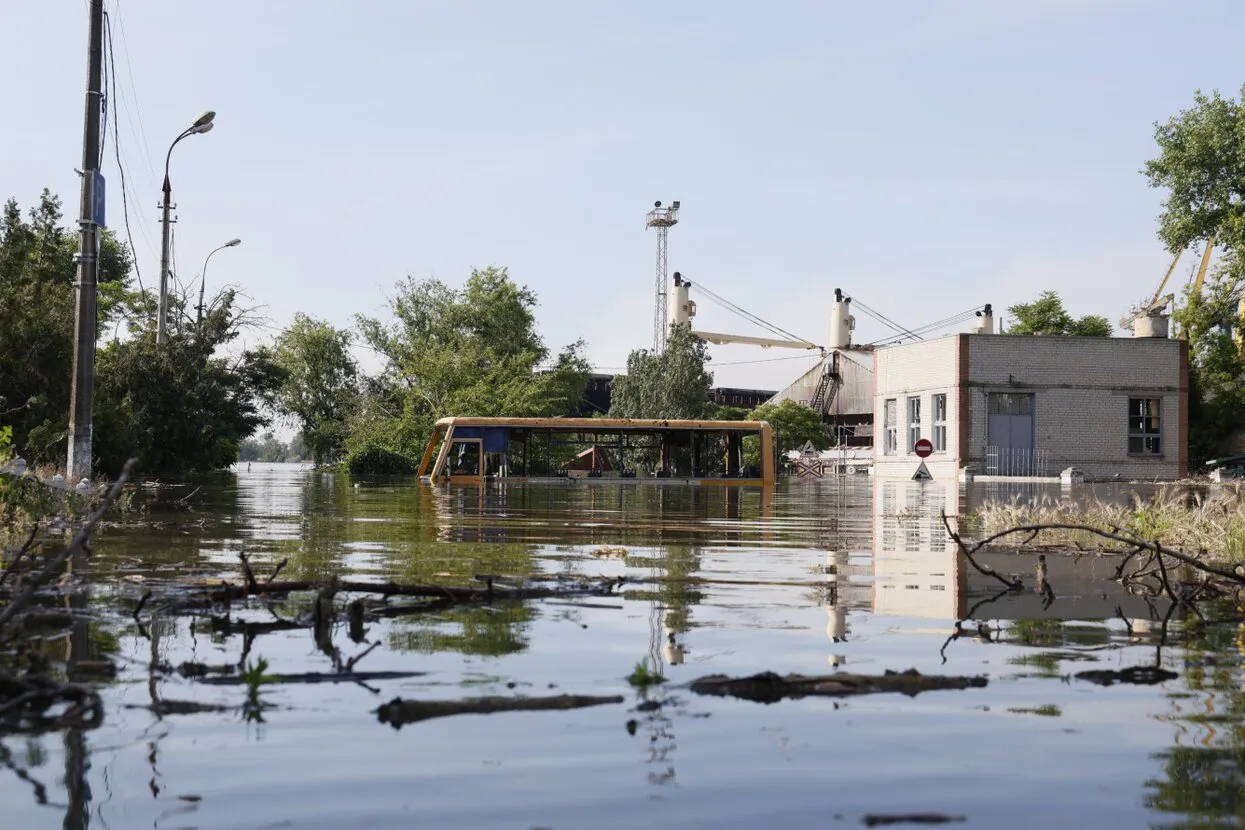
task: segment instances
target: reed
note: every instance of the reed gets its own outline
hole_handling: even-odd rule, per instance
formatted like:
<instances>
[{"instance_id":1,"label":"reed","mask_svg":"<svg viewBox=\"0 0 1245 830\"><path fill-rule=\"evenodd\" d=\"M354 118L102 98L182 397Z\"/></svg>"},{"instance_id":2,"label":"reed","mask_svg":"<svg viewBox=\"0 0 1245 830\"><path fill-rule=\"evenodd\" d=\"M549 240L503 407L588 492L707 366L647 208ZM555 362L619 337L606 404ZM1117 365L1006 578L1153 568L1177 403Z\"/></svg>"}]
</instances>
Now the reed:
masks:
<instances>
[{"instance_id":1,"label":"reed","mask_svg":"<svg viewBox=\"0 0 1245 830\"><path fill-rule=\"evenodd\" d=\"M976 534L986 535L1019 525L1082 524L1108 531L1115 530L1192 554L1204 554L1220 559L1235 561L1245 560L1245 487L1220 487L1209 493L1178 487L1160 491L1150 498L1134 495L1128 503L1108 502L1100 499L1078 500L1045 496L1036 500L990 501L969 516L965 528ZM1108 543L1088 532L1053 529L1041 531L1029 544L1086 549L1102 549Z\"/></svg>"}]
</instances>

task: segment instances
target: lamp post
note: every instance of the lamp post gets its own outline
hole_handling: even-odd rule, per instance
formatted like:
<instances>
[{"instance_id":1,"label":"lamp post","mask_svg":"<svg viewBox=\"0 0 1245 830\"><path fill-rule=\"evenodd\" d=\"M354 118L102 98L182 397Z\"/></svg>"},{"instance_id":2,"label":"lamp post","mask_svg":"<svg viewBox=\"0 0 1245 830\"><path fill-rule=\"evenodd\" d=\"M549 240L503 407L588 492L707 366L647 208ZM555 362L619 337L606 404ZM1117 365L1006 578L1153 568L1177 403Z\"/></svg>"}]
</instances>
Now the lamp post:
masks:
<instances>
[{"instance_id":1,"label":"lamp post","mask_svg":"<svg viewBox=\"0 0 1245 830\"><path fill-rule=\"evenodd\" d=\"M214 125L215 111L207 111L200 116L172 142L166 155L165 173L163 183L162 216L162 238L160 282L157 327L157 343L164 343L167 338L167 302L169 275L171 186L169 176L169 166L173 149L180 141L189 136L209 132Z\"/></svg>"},{"instance_id":2,"label":"lamp post","mask_svg":"<svg viewBox=\"0 0 1245 830\"><path fill-rule=\"evenodd\" d=\"M211 257L217 252L226 248L234 247L241 244L241 239L235 238L212 250L206 257L201 275L201 287L196 319L196 329L200 327L204 309L204 301L206 281L206 271Z\"/></svg>"}]
</instances>

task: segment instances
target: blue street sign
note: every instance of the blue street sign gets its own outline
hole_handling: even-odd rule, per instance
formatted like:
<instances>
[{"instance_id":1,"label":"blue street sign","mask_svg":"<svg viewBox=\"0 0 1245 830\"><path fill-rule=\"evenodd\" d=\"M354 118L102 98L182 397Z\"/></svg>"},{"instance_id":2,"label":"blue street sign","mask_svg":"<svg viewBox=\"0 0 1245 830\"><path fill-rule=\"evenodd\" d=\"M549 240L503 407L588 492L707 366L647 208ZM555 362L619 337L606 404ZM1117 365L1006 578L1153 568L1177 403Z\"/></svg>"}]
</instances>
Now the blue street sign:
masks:
<instances>
[{"instance_id":1,"label":"blue street sign","mask_svg":"<svg viewBox=\"0 0 1245 830\"><path fill-rule=\"evenodd\" d=\"M106 227L105 216L105 208L106 204L105 193L105 179L100 171L96 170L93 172L92 193L92 221L101 228Z\"/></svg>"}]
</instances>

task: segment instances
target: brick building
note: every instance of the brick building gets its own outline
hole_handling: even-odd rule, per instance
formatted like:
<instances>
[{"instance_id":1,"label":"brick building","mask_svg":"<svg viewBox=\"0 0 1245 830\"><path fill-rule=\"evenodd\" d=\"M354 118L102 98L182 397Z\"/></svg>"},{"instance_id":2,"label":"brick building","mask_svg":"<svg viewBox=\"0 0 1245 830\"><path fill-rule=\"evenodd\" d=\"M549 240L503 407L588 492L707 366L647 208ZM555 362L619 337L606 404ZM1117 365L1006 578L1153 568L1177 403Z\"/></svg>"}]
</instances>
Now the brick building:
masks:
<instances>
[{"instance_id":1,"label":"brick building","mask_svg":"<svg viewBox=\"0 0 1245 830\"><path fill-rule=\"evenodd\" d=\"M964 466L976 476L1058 476L1063 469L1073 466L1088 477L1106 477L1174 479L1187 475L1188 385L1187 342L1163 338L1063 337L986 334L957 334L938 339L876 349L874 374L875 476L911 478L919 464L913 444L923 437L935 445L926 465L934 479L953 479Z\"/></svg>"}]
</instances>

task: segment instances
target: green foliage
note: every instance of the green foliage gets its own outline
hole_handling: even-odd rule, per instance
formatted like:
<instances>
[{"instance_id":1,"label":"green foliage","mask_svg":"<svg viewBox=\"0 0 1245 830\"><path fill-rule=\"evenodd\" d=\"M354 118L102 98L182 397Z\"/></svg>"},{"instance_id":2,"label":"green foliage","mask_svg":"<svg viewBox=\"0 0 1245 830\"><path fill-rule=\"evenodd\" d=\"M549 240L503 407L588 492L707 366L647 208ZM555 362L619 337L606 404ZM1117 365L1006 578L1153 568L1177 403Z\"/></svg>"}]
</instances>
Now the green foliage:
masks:
<instances>
[{"instance_id":1,"label":"green foliage","mask_svg":"<svg viewBox=\"0 0 1245 830\"><path fill-rule=\"evenodd\" d=\"M726 406L717 406L710 415L710 419L717 420L736 421L748 419L753 410L740 407Z\"/></svg>"},{"instance_id":2,"label":"green foliage","mask_svg":"<svg viewBox=\"0 0 1245 830\"><path fill-rule=\"evenodd\" d=\"M658 356L643 348L633 351L628 358L626 375L615 377L611 394L610 417L625 418L666 419L705 419L713 409L710 399L713 377L704 366L710 359L706 343L691 333L690 325L680 324L671 328L665 351Z\"/></svg>"},{"instance_id":3,"label":"green foliage","mask_svg":"<svg viewBox=\"0 0 1245 830\"><path fill-rule=\"evenodd\" d=\"M1173 319L1189 343L1189 461L1195 470L1224 451L1233 450L1234 439L1239 439L1243 426L1240 413L1245 411L1245 362L1234 335L1239 334L1238 303L1245 276L1239 257L1232 251L1208 279L1202 293L1196 296L1187 288L1184 303L1173 312Z\"/></svg>"},{"instance_id":4,"label":"green foliage","mask_svg":"<svg viewBox=\"0 0 1245 830\"><path fill-rule=\"evenodd\" d=\"M628 681L631 685L641 689L660 684L665 682L665 678L654 668L650 668L648 659L647 658L637 663L633 671L627 678Z\"/></svg>"},{"instance_id":5,"label":"green foliage","mask_svg":"<svg viewBox=\"0 0 1245 830\"><path fill-rule=\"evenodd\" d=\"M0 415L13 429L14 448L32 462L61 461L64 456L68 423L74 329L74 257L79 243L76 228L64 226L60 201L46 190L24 220L15 199L7 202L0 217ZM101 334L123 312L132 261L130 251L105 230L101 239L101 257L97 304Z\"/></svg>"},{"instance_id":6,"label":"green foliage","mask_svg":"<svg viewBox=\"0 0 1245 830\"><path fill-rule=\"evenodd\" d=\"M351 333L334 328L326 322L299 313L295 317L294 322L278 336L273 359L286 375L276 397L277 409L300 427L317 465L328 462L340 453L346 437L348 420L358 399L358 369L350 353Z\"/></svg>"},{"instance_id":7,"label":"green foliage","mask_svg":"<svg viewBox=\"0 0 1245 830\"><path fill-rule=\"evenodd\" d=\"M174 474L223 468L237 460L241 441L270 420L264 415L284 377L266 349L245 350L228 358L217 352L239 336L247 321L245 310L237 308L235 292L225 291L216 297L198 325L185 314L175 314L167 342L158 345L151 327L137 331L129 340L111 342L97 354L96 409L94 448L99 469L119 469L129 455L137 453L143 473L151 475Z\"/></svg>"},{"instance_id":8,"label":"green foliage","mask_svg":"<svg viewBox=\"0 0 1245 830\"><path fill-rule=\"evenodd\" d=\"M1169 192L1160 215L1158 234L1171 252L1182 251L1193 242L1216 237L1218 243L1234 251L1245 250L1245 153L1245 105L1215 91L1208 97L1199 91L1194 95L1194 105L1163 124L1155 124L1155 139L1161 152L1158 157L1146 162L1143 172L1152 188L1166 188Z\"/></svg>"},{"instance_id":9,"label":"green foliage","mask_svg":"<svg viewBox=\"0 0 1245 830\"><path fill-rule=\"evenodd\" d=\"M756 408L749 416L749 420L766 421L771 425L775 447L780 459L788 451L801 448L805 443L811 441L818 450L827 448L830 444L830 436L818 412L789 399L777 405L767 403ZM752 467L755 463L751 458L745 458L745 464Z\"/></svg>"},{"instance_id":10,"label":"green foliage","mask_svg":"<svg viewBox=\"0 0 1245 830\"><path fill-rule=\"evenodd\" d=\"M409 475L416 472L416 463L407 457L373 444L365 446L351 453L347 459L347 470L354 475Z\"/></svg>"},{"instance_id":11,"label":"green foliage","mask_svg":"<svg viewBox=\"0 0 1245 830\"><path fill-rule=\"evenodd\" d=\"M1054 291L1044 291L1034 302L1011 305L1007 310L1014 321L1008 330L1010 334L1070 336L1111 336L1113 329L1108 320L1100 315L1087 315L1078 319L1072 318L1065 308L1061 297Z\"/></svg>"},{"instance_id":12,"label":"green foliage","mask_svg":"<svg viewBox=\"0 0 1245 830\"><path fill-rule=\"evenodd\" d=\"M399 284L389 306L395 322L389 324L362 316L357 319L364 342L386 358L385 371L373 381L352 417L345 443L347 465L359 470L368 458L385 459L398 455L416 464L435 420L448 415L534 417L560 415L574 407L582 397L589 372L581 341L567 346L553 359L551 369L537 371L549 361L550 353L535 327L536 294L512 282L505 268L474 270L463 289L457 291L434 279L419 281L409 278Z\"/></svg>"}]
</instances>

